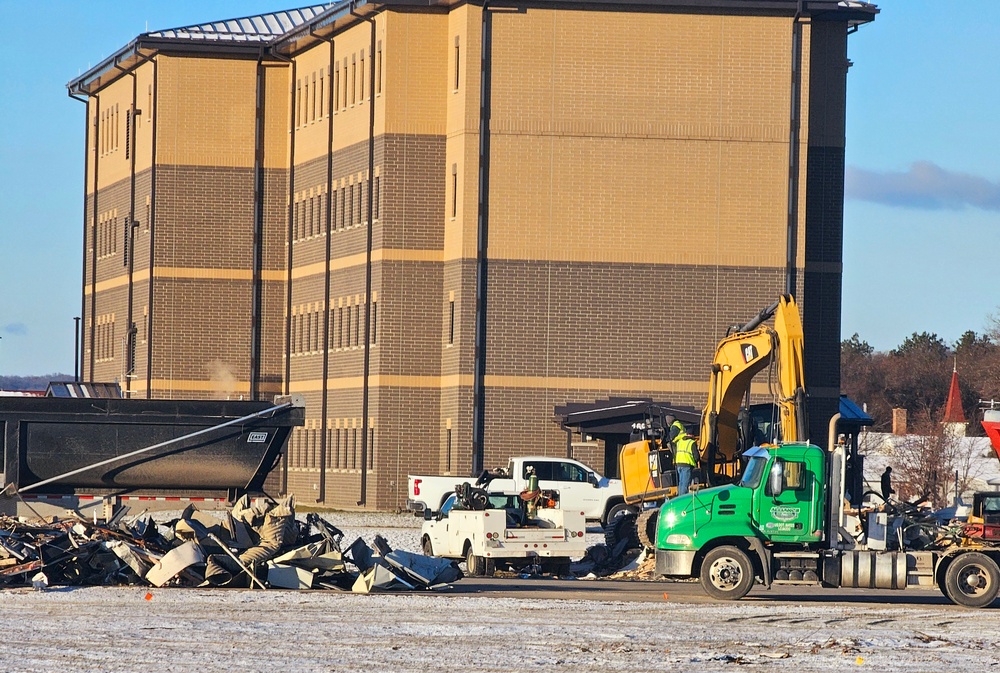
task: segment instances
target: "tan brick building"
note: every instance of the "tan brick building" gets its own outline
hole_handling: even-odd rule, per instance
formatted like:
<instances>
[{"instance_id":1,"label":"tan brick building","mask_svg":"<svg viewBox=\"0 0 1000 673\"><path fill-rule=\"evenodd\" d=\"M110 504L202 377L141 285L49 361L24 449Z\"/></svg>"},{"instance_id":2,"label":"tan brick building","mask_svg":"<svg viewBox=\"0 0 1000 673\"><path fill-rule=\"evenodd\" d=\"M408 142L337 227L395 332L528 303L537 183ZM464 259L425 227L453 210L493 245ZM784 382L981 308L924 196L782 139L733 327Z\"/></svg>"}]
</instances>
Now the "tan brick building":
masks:
<instances>
[{"instance_id":1,"label":"tan brick building","mask_svg":"<svg viewBox=\"0 0 1000 673\"><path fill-rule=\"evenodd\" d=\"M678 404L703 406L712 350L729 325L745 321L787 288L793 289L803 310L814 435L821 438L838 399L847 35L878 12L871 4L828 0L667 0L645 4L538 1L482 3L347 2L144 34L68 85L88 107L81 372L86 380L119 380L129 396L193 398L302 392L307 400L307 426L297 430L275 487L334 507L403 505L408 472L468 473L475 460L492 466L519 452L565 454L568 437L552 420L554 406L614 396L651 396ZM480 453L473 453L474 392L484 398ZM476 313L477 278L483 279L487 311ZM599 467L606 462L598 450L576 456ZM477 316L483 316L484 347L476 350Z\"/></svg>"}]
</instances>

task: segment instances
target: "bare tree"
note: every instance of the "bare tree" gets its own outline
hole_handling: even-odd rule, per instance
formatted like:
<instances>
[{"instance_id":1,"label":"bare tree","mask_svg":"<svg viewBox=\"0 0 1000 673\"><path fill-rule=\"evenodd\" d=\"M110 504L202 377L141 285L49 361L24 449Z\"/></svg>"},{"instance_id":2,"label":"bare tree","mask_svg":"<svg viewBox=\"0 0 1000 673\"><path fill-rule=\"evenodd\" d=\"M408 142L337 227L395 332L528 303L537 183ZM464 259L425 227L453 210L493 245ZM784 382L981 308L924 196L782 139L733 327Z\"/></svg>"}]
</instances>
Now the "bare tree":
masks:
<instances>
[{"instance_id":1,"label":"bare tree","mask_svg":"<svg viewBox=\"0 0 1000 673\"><path fill-rule=\"evenodd\" d=\"M977 459L972 444L959 437L947 434L939 429L935 434L908 435L897 438L894 444L894 456L896 463L893 473L897 499L915 503L926 500L934 509L950 505L955 496L967 492L983 471L983 463Z\"/></svg>"}]
</instances>

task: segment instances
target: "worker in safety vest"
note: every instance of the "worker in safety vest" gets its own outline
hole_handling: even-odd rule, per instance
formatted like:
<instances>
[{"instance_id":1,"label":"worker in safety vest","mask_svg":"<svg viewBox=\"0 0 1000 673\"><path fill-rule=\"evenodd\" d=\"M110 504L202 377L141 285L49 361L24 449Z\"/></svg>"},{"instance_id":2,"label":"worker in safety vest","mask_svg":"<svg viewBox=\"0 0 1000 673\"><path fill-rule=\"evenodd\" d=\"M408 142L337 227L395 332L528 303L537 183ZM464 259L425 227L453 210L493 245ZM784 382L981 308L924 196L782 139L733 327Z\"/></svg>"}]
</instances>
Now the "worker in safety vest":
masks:
<instances>
[{"instance_id":1,"label":"worker in safety vest","mask_svg":"<svg viewBox=\"0 0 1000 673\"><path fill-rule=\"evenodd\" d=\"M674 449L674 460L678 481L678 488L677 495L682 495L688 493L691 483L693 470L697 465L696 453L697 451L695 438L689 434L683 424L675 418L669 424L669 437Z\"/></svg>"}]
</instances>

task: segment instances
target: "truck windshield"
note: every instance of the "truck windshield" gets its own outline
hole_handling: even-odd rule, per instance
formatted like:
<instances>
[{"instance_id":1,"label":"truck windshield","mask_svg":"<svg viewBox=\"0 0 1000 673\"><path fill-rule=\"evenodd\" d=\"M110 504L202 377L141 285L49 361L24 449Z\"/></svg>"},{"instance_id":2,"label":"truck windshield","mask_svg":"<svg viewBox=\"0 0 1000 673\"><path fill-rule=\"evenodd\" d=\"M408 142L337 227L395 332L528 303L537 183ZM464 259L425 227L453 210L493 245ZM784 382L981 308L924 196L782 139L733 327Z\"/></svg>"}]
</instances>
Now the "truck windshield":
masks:
<instances>
[{"instance_id":1,"label":"truck windshield","mask_svg":"<svg viewBox=\"0 0 1000 673\"><path fill-rule=\"evenodd\" d=\"M751 458L747 465L743 475L740 481L740 485L746 487L753 489L757 488L760 484L766 468L767 458L763 456L756 456Z\"/></svg>"}]
</instances>

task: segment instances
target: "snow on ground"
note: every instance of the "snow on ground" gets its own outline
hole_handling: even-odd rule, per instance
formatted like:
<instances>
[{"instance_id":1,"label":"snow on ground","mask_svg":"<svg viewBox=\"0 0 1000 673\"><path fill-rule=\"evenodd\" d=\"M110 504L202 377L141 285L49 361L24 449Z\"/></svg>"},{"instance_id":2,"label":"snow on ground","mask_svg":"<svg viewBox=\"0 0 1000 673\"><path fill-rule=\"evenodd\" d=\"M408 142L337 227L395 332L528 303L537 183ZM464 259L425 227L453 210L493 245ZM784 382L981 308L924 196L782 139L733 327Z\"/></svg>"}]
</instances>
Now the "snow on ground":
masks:
<instances>
[{"instance_id":1,"label":"snow on ground","mask_svg":"<svg viewBox=\"0 0 1000 673\"><path fill-rule=\"evenodd\" d=\"M113 588L56 588L42 592L20 589L0 591L3 670L29 673L59 671L136 671L222 673L473 671L515 673L521 671L595 672L665 670L729 671L740 665L762 671L849 671L980 672L1000 665L1000 610L965 611L951 606L755 602L688 604L683 603L526 599L435 593L360 595L330 591ZM361 535L369 543L377 531L395 548L418 551L420 519L407 515L330 512L323 516L344 531L345 546Z\"/></svg>"},{"instance_id":2,"label":"snow on ground","mask_svg":"<svg viewBox=\"0 0 1000 673\"><path fill-rule=\"evenodd\" d=\"M979 672L1000 664L1000 612L961 613L948 608L907 608L831 605L784 605L753 603L694 604L537 600L433 594L358 595L330 592L171 589L119 588L77 588L46 591L14 590L1 593L4 637L0 645L5 670L29 672L72 671L197 671L204 673L299 671L562 671L731 670L741 664L758 670L809 672L848 670Z\"/></svg>"}]
</instances>

